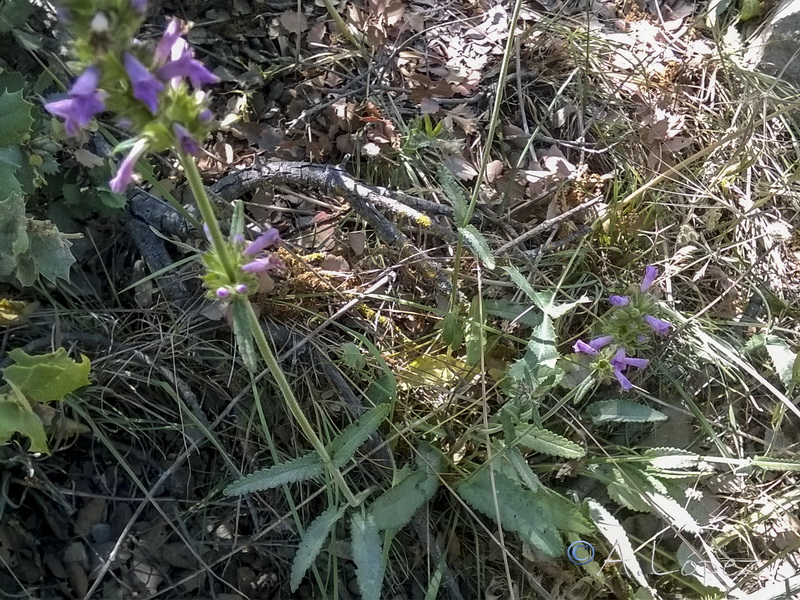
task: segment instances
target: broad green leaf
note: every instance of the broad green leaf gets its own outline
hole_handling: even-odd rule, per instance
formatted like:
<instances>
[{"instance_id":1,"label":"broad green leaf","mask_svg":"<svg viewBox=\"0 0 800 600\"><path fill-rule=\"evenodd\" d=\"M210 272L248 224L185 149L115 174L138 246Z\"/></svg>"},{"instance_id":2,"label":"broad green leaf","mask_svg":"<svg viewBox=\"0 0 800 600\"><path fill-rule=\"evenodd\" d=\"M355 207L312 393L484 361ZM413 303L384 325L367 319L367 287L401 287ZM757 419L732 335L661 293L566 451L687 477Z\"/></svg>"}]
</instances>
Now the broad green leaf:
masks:
<instances>
[{"instance_id":1,"label":"broad green leaf","mask_svg":"<svg viewBox=\"0 0 800 600\"><path fill-rule=\"evenodd\" d=\"M544 454L561 457L569 459L582 458L586 453L583 447L554 432L549 430L527 425L517 426L516 433L517 437L515 443L517 445Z\"/></svg>"},{"instance_id":2,"label":"broad green leaf","mask_svg":"<svg viewBox=\"0 0 800 600\"><path fill-rule=\"evenodd\" d=\"M31 442L30 448L31 452L49 453L44 430L41 420L33 411L29 402L17 388L12 383L5 392L0 393L0 444L6 443L15 433L19 433L30 438Z\"/></svg>"},{"instance_id":3,"label":"broad green leaf","mask_svg":"<svg viewBox=\"0 0 800 600\"><path fill-rule=\"evenodd\" d=\"M376 526L379 530L390 529L400 529L410 522L416 512L432 498L439 486L439 478L437 472L441 464L441 454L430 450L426 455L431 464L424 463L419 470L413 472L375 499L369 506L366 512L373 517Z\"/></svg>"},{"instance_id":4,"label":"broad green leaf","mask_svg":"<svg viewBox=\"0 0 800 600\"><path fill-rule=\"evenodd\" d=\"M21 349L15 349L9 352L9 357L16 363L2 370L7 382L13 385L31 401L44 402L62 400L65 395L90 384L88 377L91 366L89 358L82 355L79 363L72 360L64 348L59 348L56 352L40 355L29 355Z\"/></svg>"},{"instance_id":5,"label":"broad green leaf","mask_svg":"<svg viewBox=\"0 0 800 600\"><path fill-rule=\"evenodd\" d=\"M460 347L464 339L464 332L460 322L459 316L457 312L448 312L442 320L440 324L442 332L442 339L452 351Z\"/></svg>"},{"instance_id":6,"label":"broad green leaf","mask_svg":"<svg viewBox=\"0 0 800 600\"><path fill-rule=\"evenodd\" d=\"M461 234L465 242L470 248L473 253L487 269L492 270L497 266L491 250L484 236L472 225L467 225L458 229Z\"/></svg>"},{"instance_id":7,"label":"broad green leaf","mask_svg":"<svg viewBox=\"0 0 800 600\"><path fill-rule=\"evenodd\" d=\"M540 490L534 493L535 497L545 514L546 520L561 531L570 532L582 535L589 535L595 533L592 525L583 515L575 504L559 494L543 486Z\"/></svg>"},{"instance_id":8,"label":"broad green leaf","mask_svg":"<svg viewBox=\"0 0 800 600\"><path fill-rule=\"evenodd\" d=\"M356 573L360 595L363 600L381 600L381 592L384 574L382 546L378 529L371 515L358 512L351 517L351 531L353 560L357 568Z\"/></svg>"},{"instance_id":9,"label":"broad green leaf","mask_svg":"<svg viewBox=\"0 0 800 600\"><path fill-rule=\"evenodd\" d=\"M366 366L366 361L359 346L351 342L345 342L340 348L340 352L343 363L348 367L353 369L360 370Z\"/></svg>"},{"instance_id":10,"label":"broad green leaf","mask_svg":"<svg viewBox=\"0 0 800 600\"><path fill-rule=\"evenodd\" d=\"M440 354L424 354L411 361L402 375L400 381L402 386L413 389L422 388L445 388L450 389L451 385L469 373L469 367L464 361L447 353Z\"/></svg>"},{"instance_id":11,"label":"broad green leaf","mask_svg":"<svg viewBox=\"0 0 800 600\"><path fill-rule=\"evenodd\" d=\"M761 15L762 11L762 5L761 0L741 0L741 5L739 18L743 22L753 19Z\"/></svg>"},{"instance_id":12,"label":"broad green leaf","mask_svg":"<svg viewBox=\"0 0 800 600\"><path fill-rule=\"evenodd\" d=\"M632 545L625 530L617 519L598 502L591 498L587 498L586 503L588 507L590 517L599 531L606 539L618 554L624 565L628 574L640 585L648 590L652 589L637 559Z\"/></svg>"},{"instance_id":13,"label":"broad green leaf","mask_svg":"<svg viewBox=\"0 0 800 600\"><path fill-rule=\"evenodd\" d=\"M571 302L559 305L555 305L555 293L551 291L536 292L522 273L514 265L501 267L511 278L514 283L531 299L536 306L552 319L556 319L562 316L579 304L589 302L589 297L583 297L576 301Z\"/></svg>"},{"instance_id":14,"label":"broad green leaf","mask_svg":"<svg viewBox=\"0 0 800 600\"><path fill-rule=\"evenodd\" d=\"M369 410L356 421L347 426L340 434L336 436L326 448L330 456L334 468L341 468L352 458L359 447L378 429L388 416L391 409L389 404L385 403L376 406Z\"/></svg>"},{"instance_id":15,"label":"broad green leaf","mask_svg":"<svg viewBox=\"0 0 800 600\"><path fill-rule=\"evenodd\" d=\"M587 407L586 412L590 417L595 425L603 424L611 422L624 423L639 423L665 421L668 417L663 413L633 400L623 399L613 399L593 403Z\"/></svg>"},{"instance_id":16,"label":"broad green leaf","mask_svg":"<svg viewBox=\"0 0 800 600\"><path fill-rule=\"evenodd\" d=\"M514 475L512 478L518 481L533 492L539 491L543 486L520 451L518 447L505 447L503 457L513 469Z\"/></svg>"},{"instance_id":17,"label":"broad green leaf","mask_svg":"<svg viewBox=\"0 0 800 600\"><path fill-rule=\"evenodd\" d=\"M256 353L255 344L252 331L250 325L248 311L246 304L241 301L234 301L232 304L232 316L235 341L243 362L248 371L255 373L258 368L258 357Z\"/></svg>"},{"instance_id":18,"label":"broad green leaf","mask_svg":"<svg viewBox=\"0 0 800 600\"><path fill-rule=\"evenodd\" d=\"M523 541L535 547L547 555L554 558L564 553L563 541L557 529L547 518L547 512L542 506L536 495L518 485L501 473L495 472L493 486L489 469L481 469L457 486L456 491L462 499L474 509L493 520L499 517L500 523L504 529L518 533Z\"/></svg>"},{"instance_id":19,"label":"broad green leaf","mask_svg":"<svg viewBox=\"0 0 800 600\"><path fill-rule=\"evenodd\" d=\"M29 248L27 253L33 263L37 275L40 275L52 283L56 283L59 278L68 282L70 270L75 261L70 249L72 242L53 225L46 221L30 220L28 226Z\"/></svg>"},{"instance_id":20,"label":"broad green leaf","mask_svg":"<svg viewBox=\"0 0 800 600\"><path fill-rule=\"evenodd\" d=\"M617 467L612 467L610 471L611 479L607 481L607 490L610 497L619 504L631 510L639 512L651 512L651 507L644 499L643 491L648 485L641 472L635 472L623 471Z\"/></svg>"},{"instance_id":21,"label":"broad green leaf","mask_svg":"<svg viewBox=\"0 0 800 600\"><path fill-rule=\"evenodd\" d=\"M25 212L25 205L22 195L18 193L12 193L4 197L0 196L0 277L7 278L13 274L17 264L16 256L26 251L29 243L27 231ZM4 174L0 164L0 194L2 194L2 186L7 185L9 180L4 181L2 177L9 177L13 181L13 175Z\"/></svg>"},{"instance_id":22,"label":"broad green leaf","mask_svg":"<svg viewBox=\"0 0 800 600\"><path fill-rule=\"evenodd\" d=\"M301 537L300 543L292 565L290 579L290 588L292 592L296 592L304 576L315 560L336 523L343 515L348 505L339 508L334 505L324 511L314 520Z\"/></svg>"},{"instance_id":23,"label":"broad green leaf","mask_svg":"<svg viewBox=\"0 0 800 600\"><path fill-rule=\"evenodd\" d=\"M679 530L694 533L699 533L701 528L689 512L679 503L667 493L654 490L645 490L643 493L643 498L651 507L651 513L658 515Z\"/></svg>"},{"instance_id":24,"label":"broad green leaf","mask_svg":"<svg viewBox=\"0 0 800 600\"><path fill-rule=\"evenodd\" d=\"M224 489L224 494L228 496L242 495L274 488L285 484L308 480L322 476L325 471L325 467L318 455L313 452L302 456L250 474L232 483Z\"/></svg>"},{"instance_id":25,"label":"broad green leaf","mask_svg":"<svg viewBox=\"0 0 800 600\"><path fill-rule=\"evenodd\" d=\"M22 143L29 134L33 120L31 113L32 105L23 98L21 90L14 92L0 92L0 146L16 145Z\"/></svg>"},{"instance_id":26,"label":"broad green leaf","mask_svg":"<svg viewBox=\"0 0 800 600\"><path fill-rule=\"evenodd\" d=\"M466 333L465 337L466 347L466 361L468 365L476 365L480 363L483 354L486 341L484 323L481 308L481 298L477 296L472 299L470 306L469 315L465 323Z\"/></svg>"},{"instance_id":27,"label":"broad green leaf","mask_svg":"<svg viewBox=\"0 0 800 600\"><path fill-rule=\"evenodd\" d=\"M30 0L6 0L0 9L0 33L6 33L15 28L22 27L33 10Z\"/></svg>"},{"instance_id":28,"label":"broad green leaf","mask_svg":"<svg viewBox=\"0 0 800 600\"><path fill-rule=\"evenodd\" d=\"M495 299L484 299L483 301L485 314L489 315L509 321L517 322L533 328L539 326L542 320L542 313L537 309L533 309L530 305Z\"/></svg>"},{"instance_id":29,"label":"broad green leaf","mask_svg":"<svg viewBox=\"0 0 800 600\"><path fill-rule=\"evenodd\" d=\"M372 404L376 405L389 402L397 395L397 382L394 376L391 372L386 372L376 380L372 382L367 390L366 395Z\"/></svg>"}]
</instances>

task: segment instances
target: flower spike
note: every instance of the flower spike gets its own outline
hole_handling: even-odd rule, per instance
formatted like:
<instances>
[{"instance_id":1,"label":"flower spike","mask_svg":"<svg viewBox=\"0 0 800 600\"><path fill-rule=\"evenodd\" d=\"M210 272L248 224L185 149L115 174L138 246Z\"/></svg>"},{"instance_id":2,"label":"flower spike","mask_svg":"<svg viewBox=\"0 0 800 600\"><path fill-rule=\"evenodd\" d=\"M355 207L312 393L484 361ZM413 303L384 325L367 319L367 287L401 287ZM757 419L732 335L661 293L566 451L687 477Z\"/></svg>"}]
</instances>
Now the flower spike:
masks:
<instances>
[{"instance_id":1,"label":"flower spike","mask_svg":"<svg viewBox=\"0 0 800 600\"><path fill-rule=\"evenodd\" d=\"M655 267L650 265L646 267L644 277L640 285L640 291L644 293L648 291L657 277L658 275L658 269Z\"/></svg>"}]
</instances>

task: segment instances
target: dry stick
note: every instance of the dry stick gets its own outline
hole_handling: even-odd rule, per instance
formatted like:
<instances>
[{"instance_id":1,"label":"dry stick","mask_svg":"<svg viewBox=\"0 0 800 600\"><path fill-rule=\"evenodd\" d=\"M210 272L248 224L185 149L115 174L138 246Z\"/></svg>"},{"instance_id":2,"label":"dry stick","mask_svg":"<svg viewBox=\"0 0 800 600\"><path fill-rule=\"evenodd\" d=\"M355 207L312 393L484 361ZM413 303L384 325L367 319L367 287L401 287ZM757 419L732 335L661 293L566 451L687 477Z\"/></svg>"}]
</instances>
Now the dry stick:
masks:
<instances>
[{"instance_id":1,"label":"dry stick","mask_svg":"<svg viewBox=\"0 0 800 600\"><path fill-rule=\"evenodd\" d=\"M508 242L496 250L496 254L502 254L507 252L515 246L529 240L544 231L552 229L559 224L571 216L593 206L602 200L602 196L596 196L590 200L559 215L550 219L544 221L530 230L515 239Z\"/></svg>"}]
</instances>

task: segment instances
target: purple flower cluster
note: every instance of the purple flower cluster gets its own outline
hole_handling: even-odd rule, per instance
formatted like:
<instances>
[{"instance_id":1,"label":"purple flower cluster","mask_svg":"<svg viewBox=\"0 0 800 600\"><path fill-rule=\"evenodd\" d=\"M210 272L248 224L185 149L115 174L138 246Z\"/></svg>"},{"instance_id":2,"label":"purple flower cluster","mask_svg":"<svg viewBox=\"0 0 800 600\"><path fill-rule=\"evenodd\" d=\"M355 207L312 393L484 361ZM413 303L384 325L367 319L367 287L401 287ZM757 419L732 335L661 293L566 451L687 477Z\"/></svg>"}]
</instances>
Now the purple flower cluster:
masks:
<instances>
[{"instance_id":1,"label":"purple flower cluster","mask_svg":"<svg viewBox=\"0 0 800 600\"><path fill-rule=\"evenodd\" d=\"M669 323L644 312L652 307L652 301L645 297L658 275L658 268L647 265L644 277L636 293L632 296L624 295L613 295L608 299L612 306L623 310L615 321L626 331L632 331L636 341L641 343L648 338L640 331L641 323L646 324L645 333L648 328L660 336L668 334L671 327ZM596 363L608 368L624 390L629 390L634 386L624 373L629 367L644 369L650 362L646 359L627 356L625 344L631 340L621 340L612 333L595 338L587 342L578 339L573 346L575 352L600 357L601 351L608 346L611 350L604 352L605 359Z\"/></svg>"},{"instance_id":2,"label":"purple flower cluster","mask_svg":"<svg viewBox=\"0 0 800 600\"><path fill-rule=\"evenodd\" d=\"M251 275L262 272L279 270L285 267L284 263L273 254L263 252L269 248L278 246L281 241L279 231L271 227L253 241L247 244L241 252L239 260L241 270L246 274ZM215 293L217 298L225 300L230 297L232 293L245 294L249 291L249 287L246 283L240 282L232 286L228 285L218 287ZM239 248L245 243L242 235L235 235L232 240ZM208 226L204 224L203 228L206 234L207 239L211 242Z\"/></svg>"},{"instance_id":3,"label":"purple flower cluster","mask_svg":"<svg viewBox=\"0 0 800 600\"><path fill-rule=\"evenodd\" d=\"M220 80L194 57L192 50L182 37L182 25L178 19L172 19L153 53L149 68L132 52L124 52L121 59L126 81L122 90L130 89L130 93L155 119L164 105L164 93L168 84L173 89L177 89L186 81L197 92L203 85L216 83ZM52 114L64 119L66 132L70 135L75 135L89 124L96 115L106 109L105 98L109 95L99 89L102 80L109 90L116 89L113 74L103 80L103 72L109 65L108 57L100 57L78 77L69 91L66 98L47 103L44 108ZM135 163L153 143L141 144L137 141L130 154L121 162L116 175L111 182L111 189L117 193L122 193L133 180ZM165 125L175 138L169 141L186 153L197 154L200 150L200 146L185 123L168 121ZM212 118L211 112L204 108L200 113L187 118L201 124L208 123ZM144 14L147 7L147 0L131 0L130 7L138 14ZM99 12L91 23L104 22L107 29L108 19ZM156 142L157 149L168 147L169 143ZM148 138L146 133L141 139Z\"/></svg>"}]
</instances>

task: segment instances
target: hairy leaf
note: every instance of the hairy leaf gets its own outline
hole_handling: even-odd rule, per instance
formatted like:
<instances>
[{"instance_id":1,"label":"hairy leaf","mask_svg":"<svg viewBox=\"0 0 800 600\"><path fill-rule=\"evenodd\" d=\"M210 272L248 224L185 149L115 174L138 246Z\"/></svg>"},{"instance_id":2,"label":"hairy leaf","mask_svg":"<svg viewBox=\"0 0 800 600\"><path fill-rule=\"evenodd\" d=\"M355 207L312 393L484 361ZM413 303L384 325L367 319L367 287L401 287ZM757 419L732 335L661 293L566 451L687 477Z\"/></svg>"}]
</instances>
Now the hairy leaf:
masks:
<instances>
[{"instance_id":1,"label":"hairy leaf","mask_svg":"<svg viewBox=\"0 0 800 600\"><path fill-rule=\"evenodd\" d=\"M5 278L12 276L17 265L17 255L26 252L29 244L25 213L25 203L21 194L17 192L11 192L3 198L3 187L8 186L10 181L16 182L12 174L4 173L0 164L0 277Z\"/></svg>"},{"instance_id":2,"label":"hairy leaf","mask_svg":"<svg viewBox=\"0 0 800 600\"><path fill-rule=\"evenodd\" d=\"M376 527L380 530L389 529L400 529L410 522L416 512L433 497L439 485L439 478L437 472L441 464L441 454L435 451L425 453L432 463L423 465L420 469L413 472L376 498L369 506L367 510L369 515L373 517Z\"/></svg>"},{"instance_id":3,"label":"hairy leaf","mask_svg":"<svg viewBox=\"0 0 800 600\"><path fill-rule=\"evenodd\" d=\"M0 95L0 146L17 145L24 141L29 134L33 119L31 115L32 105L22 97L22 90L14 92L3 91Z\"/></svg>"},{"instance_id":4,"label":"hairy leaf","mask_svg":"<svg viewBox=\"0 0 800 600\"><path fill-rule=\"evenodd\" d=\"M242 495L278 487L284 484L298 482L323 476L325 469L324 465L316 453L310 453L303 456L257 471L242 478L231 484L223 491L226 496Z\"/></svg>"},{"instance_id":5,"label":"hairy leaf","mask_svg":"<svg viewBox=\"0 0 800 600\"><path fill-rule=\"evenodd\" d=\"M38 402L60 401L65 395L90 384L88 377L91 366L89 358L82 355L81 362L74 362L63 347L54 352L41 355L29 355L19 348L9 352L9 357L16 363L2 370L7 382L13 385L30 400Z\"/></svg>"},{"instance_id":6,"label":"hairy leaf","mask_svg":"<svg viewBox=\"0 0 800 600\"><path fill-rule=\"evenodd\" d=\"M389 402L396 396L397 390L397 382L394 376L391 372L387 372L371 383L366 393L367 397L373 405Z\"/></svg>"},{"instance_id":7,"label":"hairy leaf","mask_svg":"<svg viewBox=\"0 0 800 600\"><path fill-rule=\"evenodd\" d=\"M339 508L335 504L324 511L312 522L303 535L292 565L290 579L290 588L293 593L297 590L303 578L321 550L328 536L338 520L342 517L347 507L346 505Z\"/></svg>"},{"instance_id":8,"label":"hairy leaf","mask_svg":"<svg viewBox=\"0 0 800 600\"><path fill-rule=\"evenodd\" d=\"M451 350L457 350L461 345L464 338L464 332L459 320L459 316L457 312L448 312L444 317L440 323L442 334L442 338Z\"/></svg>"},{"instance_id":9,"label":"hairy leaf","mask_svg":"<svg viewBox=\"0 0 800 600\"><path fill-rule=\"evenodd\" d=\"M586 412L590 417L595 425L612 422L625 423L636 422L634 423L657 422L666 420L667 416L663 413L638 402L627 399L612 399L593 403L587 407Z\"/></svg>"},{"instance_id":10,"label":"hairy leaf","mask_svg":"<svg viewBox=\"0 0 800 600\"><path fill-rule=\"evenodd\" d=\"M356 572L359 590L363 600L381 600L381 590L384 576L382 546L378 529L372 516L357 511L351 518L351 530L353 559L357 567Z\"/></svg>"},{"instance_id":11,"label":"hairy leaf","mask_svg":"<svg viewBox=\"0 0 800 600\"><path fill-rule=\"evenodd\" d=\"M642 569L637 559L632 545L625 530L616 518L610 513L598 502L591 498L587 498L586 503L588 507L590 517L599 531L608 541L618 554L630 576L640 585L648 590L652 590Z\"/></svg>"},{"instance_id":12,"label":"hairy leaf","mask_svg":"<svg viewBox=\"0 0 800 600\"><path fill-rule=\"evenodd\" d=\"M14 384L10 384L5 392L0 393L0 444L7 442L15 433L19 433L30 438L31 442L30 449L33 452L49 453L42 421L33 411L29 402Z\"/></svg>"},{"instance_id":13,"label":"hairy leaf","mask_svg":"<svg viewBox=\"0 0 800 600\"><path fill-rule=\"evenodd\" d=\"M25 258L29 258L33 266L33 281L30 275L24 277L18 272L17 277L23 285L32 285L39 274L52 283L56 283L59 278L69 282L69 274L71 266L76 262L70 250L72 242L51 223L47 221L30 220L28 224L29 248ZM23 257L17 258L21 264Z\"/></svg>"},{"instance_id":14,"label":"hairy leaf","mask_svg":"<svg viewBox=\"0 0 800 600\"><path fill-rule=\"evenodd\" d=\"M352 458L359 447L377 430L387 417L391 409L390 405L385 403L376 406L369 410L356 421L347 426L339 435L334 438L327 448L334 468L341 468Z\"/></svg>"},{"instance_id":15,"label":"hairy leaf","mask_svg":"<svg viewBox=\"0 0 800 600\"><path fill-rule=\"evenodd\" d=\"M548 556L555 557L564 553L563 542L557 529L547 518L548 511L541 505L541 499L531 492L524 489L499 472L494 473L494 487L492 483L489 469L481 469L457 486L456 491L471 507L494 520L499 519L504 529L518 533L523 541L537 548Z\"/></svg>"},{"instance_id":16,"label":"hairy leaf","mask_svg":"<svg viewBox=\"0 0 800 600\"><path fill-rule=\"evenodd\" d=\"M541 453L570 459L583 457L586 453L584 449L579 445L549 430L527 425L517 426L516 433L516 444L525 448Z\"/></svg>"},{"instance_id":17,"label":"hairy leaf","mask_svg":"<svg viewBox=\"0 0 800 600\"><path fill-rule=\"evenodd\" d=\"M491 250L484 236L472 225L467 225L458 229L462 237L473 253L487 269L492 270L497 266Z\"/></svg>"},{"instance_id":18,"label":"hairy leaf","mask_svg":"<svg viewBox=\"0 0 800 600\"><path fill-rule=\"evenodd\" d=\"M242 302L236 301L232 303L232 316L234 335L236 340L236 344L243 362L248 371L252 373L256 372L258 368L258 357L256 353L255 344L250 324L247 306Z\"/></svg>"}]
</instances>

